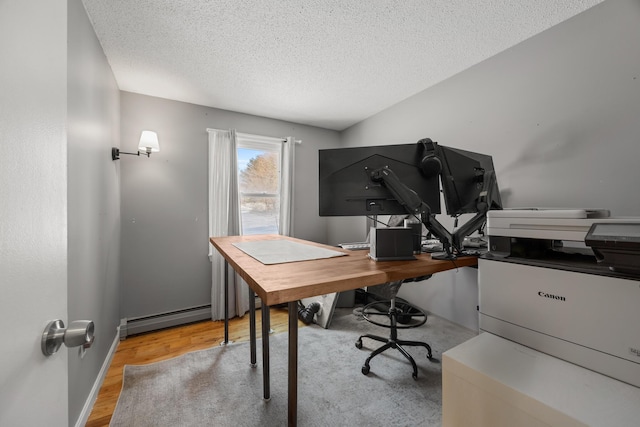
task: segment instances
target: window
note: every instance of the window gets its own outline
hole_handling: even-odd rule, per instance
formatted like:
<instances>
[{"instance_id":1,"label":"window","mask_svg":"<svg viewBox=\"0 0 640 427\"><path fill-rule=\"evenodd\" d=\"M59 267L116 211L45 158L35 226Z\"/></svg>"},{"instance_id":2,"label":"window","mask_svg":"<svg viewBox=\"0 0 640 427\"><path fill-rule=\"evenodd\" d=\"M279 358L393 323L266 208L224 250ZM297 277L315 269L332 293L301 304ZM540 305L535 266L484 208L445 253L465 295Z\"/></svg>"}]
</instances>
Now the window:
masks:
<instances>
[{"instance_id":1,"label":"window","mask_svg":"<svg viewBox=\"0 0 640 427\"><path fill-rule=\"evenodd\" d=\"M281 156L283 140L238 134L237 139L238 179L241 227L241 235L264 234L278 234L279 230L282 180Z\"/></svg>"}]
</instances>

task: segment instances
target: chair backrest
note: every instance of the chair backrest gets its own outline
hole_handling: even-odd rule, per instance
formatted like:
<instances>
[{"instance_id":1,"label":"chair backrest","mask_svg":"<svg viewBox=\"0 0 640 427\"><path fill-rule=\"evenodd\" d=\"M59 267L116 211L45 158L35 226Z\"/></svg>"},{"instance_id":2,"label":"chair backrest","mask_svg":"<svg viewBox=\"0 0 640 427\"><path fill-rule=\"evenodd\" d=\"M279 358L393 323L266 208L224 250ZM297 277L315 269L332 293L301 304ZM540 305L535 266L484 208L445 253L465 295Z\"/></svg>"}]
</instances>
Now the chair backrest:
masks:
<instances>
[{"instance_id":1,"label":"chair backrest","mask_svg":"<svg viewBox=\"0 0 640 427\"><path fill-rule=\"evenodd\" d=\"M368 292L383 299L389 300L395 298L398 292L403 281L398 281L394 282L390 282L378 285L366 287Z\"/></svg>"}]
</instances>

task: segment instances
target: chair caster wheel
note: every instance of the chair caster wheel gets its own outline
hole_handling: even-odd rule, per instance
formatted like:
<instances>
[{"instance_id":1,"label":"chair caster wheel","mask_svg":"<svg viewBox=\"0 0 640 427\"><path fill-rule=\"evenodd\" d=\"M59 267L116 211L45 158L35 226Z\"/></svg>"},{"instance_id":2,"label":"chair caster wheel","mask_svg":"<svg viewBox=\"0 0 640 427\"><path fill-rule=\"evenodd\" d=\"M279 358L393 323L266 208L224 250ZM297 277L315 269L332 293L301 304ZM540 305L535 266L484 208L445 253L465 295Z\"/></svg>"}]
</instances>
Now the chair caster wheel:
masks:
<instances>
[{"instance_id":1,"label":"chair caster wheel","mask_svg":"<svg viewBox=\"0 0 640 427\"><path fill-rule=\"evenodd\" d=\"M362 372L365 376L366 375L370 372L370 367L365 365L362 368Z\"/></svg>"},{"instance_id":2,"label":"chair caster wheel","mask_svg":"<svg viewBox=\"0 0 640 427\"><path fill-rule=\"evenodd\" d=\"M357 342L356 340L355 346L356 348L361 349L362 347L362 340L358 340Z\"/></svg>"}]
</instances>

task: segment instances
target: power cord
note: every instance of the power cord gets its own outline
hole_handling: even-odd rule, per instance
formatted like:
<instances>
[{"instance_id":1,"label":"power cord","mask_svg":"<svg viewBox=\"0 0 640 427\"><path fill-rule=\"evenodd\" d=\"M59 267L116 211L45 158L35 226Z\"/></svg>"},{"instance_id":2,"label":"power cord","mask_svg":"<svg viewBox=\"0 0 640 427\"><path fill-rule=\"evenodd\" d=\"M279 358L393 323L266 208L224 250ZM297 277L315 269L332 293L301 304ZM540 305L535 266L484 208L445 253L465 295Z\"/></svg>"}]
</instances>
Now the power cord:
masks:
<instances>
[{"instance_id":1,"label":"power cord","mask_svg":"<svg viewBox=\"0 0 640 427\"><path fill-rule=\"evenodd\" d=\"M306 308L299 300L297 304L301 307L298 311L298 317L301 321L307 325L313 323L314 315L320 311L321 305L319 302L313 302L309 304Z\"/></svg>"}]
</instances>

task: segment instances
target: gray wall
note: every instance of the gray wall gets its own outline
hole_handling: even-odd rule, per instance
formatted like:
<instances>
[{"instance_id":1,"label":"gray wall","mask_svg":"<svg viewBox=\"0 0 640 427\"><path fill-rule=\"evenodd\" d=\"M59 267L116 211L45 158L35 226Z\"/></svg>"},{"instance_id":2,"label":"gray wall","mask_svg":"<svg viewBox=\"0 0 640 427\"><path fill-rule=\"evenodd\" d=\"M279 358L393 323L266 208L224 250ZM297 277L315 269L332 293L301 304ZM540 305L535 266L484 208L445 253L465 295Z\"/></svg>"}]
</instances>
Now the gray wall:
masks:
<instances>
[{"instance_id":1,"label":"gray wall","mask_svg":"<svg viewBox=\"0 0 640 427\"><path fill-rule=\"evenodd\" d=\"M304 142L296 147L295 198L293 236L321 242L327 241L326 219L318 217L317 175L317 148L336 148L339 143L339 134L333 131L126 92L121 92L121 150L135 153L141 130L149 129L158 132L160 151L149 158L122 155L116 166L121 174L122 209L122 306L121 317L131 318L173 311L211 303L211 267L208 257L208 191L207 182L208 152L208 128L228 129L233 128L239 132L277 137L292 136Z\"/></svg>"},{"instance_id":2,"label":"gray wall","mask_svg":"<svg viewBox=\"0 0 640 427\"><path fill-rule=\"evenodd\" d=\"M376 115L342 132L342 143L349 146L406 143L428 136L443 145L487 153L493 156L503 200L507 207L601 207L610 209L617 216L640 216L640 199L636 194L640 173L637 162L640 157L640 24L640 2L636 0L609 0ZM472 328L477 328L477 293L476 274L462 271L436 275L426 283L404 286L401 294L435 313ZM330 224L330 236L349 232L338 221Z\"/></svg>"},{"instance_id":3,"label":"gray wall","mask_svg":"<svg viewBox=\"0 0 640 427\"><path fill-rule=\"evenodd\" d=\"M68 320L90 319L94 321L96 338L92 347L82 357L78 348L69 349L69 419L72 426L79 417L116 335L119 322L120 250L120 185L116 167L110 157L111 146L119 144L119 91L112 73L81 2L70 0L68 4L68 87L67 145L68 289Z\"/></svg>"}]
</instances>

